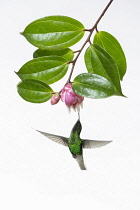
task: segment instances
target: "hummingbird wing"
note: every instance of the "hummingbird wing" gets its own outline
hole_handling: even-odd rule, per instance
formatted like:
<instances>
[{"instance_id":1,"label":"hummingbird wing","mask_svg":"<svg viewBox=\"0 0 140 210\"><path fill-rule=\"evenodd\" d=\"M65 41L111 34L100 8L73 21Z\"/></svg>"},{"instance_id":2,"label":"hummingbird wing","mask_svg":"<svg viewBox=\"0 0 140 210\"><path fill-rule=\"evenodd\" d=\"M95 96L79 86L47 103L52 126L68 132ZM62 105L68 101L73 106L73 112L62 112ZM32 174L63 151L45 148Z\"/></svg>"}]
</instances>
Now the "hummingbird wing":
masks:
<instances>
[{"instance_id":1,"label":"hummingbird wing","mask_svg":"<svg viewBox=\"0 0 140 210\"><path fill-rule=\"evenodd\" d=\"M43 132L38 130L35 131L37 131L45 136L51 140L60 144L65 145L63 146L68 146L68 138L65 137L52 134Z\"/></svg>"},{"instance_id":2,"label":"hummingbird wing","mask_svg":"<svg viewBox=\"0 0 140 210\"><path fill-rule=\"evenodd\" d=\"M102 141L92 140L84 139L83 142L83 148L85 149L98 148L106 145L112 142L113 141Z\"/></svg>"}]
</instances>

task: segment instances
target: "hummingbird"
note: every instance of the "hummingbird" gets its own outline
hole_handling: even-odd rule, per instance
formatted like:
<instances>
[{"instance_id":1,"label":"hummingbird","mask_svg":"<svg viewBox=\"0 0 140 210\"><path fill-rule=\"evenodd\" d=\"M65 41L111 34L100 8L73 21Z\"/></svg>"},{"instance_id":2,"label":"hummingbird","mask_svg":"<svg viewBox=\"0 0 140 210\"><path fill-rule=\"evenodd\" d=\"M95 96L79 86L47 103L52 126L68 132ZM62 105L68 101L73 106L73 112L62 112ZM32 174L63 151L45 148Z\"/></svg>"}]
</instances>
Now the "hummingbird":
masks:
<instances>
[{"instance_id":1,"label":"hummingbird","mask_svg":"<svg viewBox=\"0 0 140 210\"><path fill-rule=\"evenodd\" d=\"M72 129L69 137L68 138L66 137L61 136L48 133L43 132L38 130L37 131L45 136L49 139L53 141L63 145L69 148L70 152L71 152L72 156L78 163L81 170L86 170L86 168L83 157L83 149L99 148L100 147L107 145L107 144L113 142L111 141L102 141L94 140L82 139L81 140L80 135L82 128L82 126L80 120L79 118L75 124Z\"/></svg>"}]
</instances>

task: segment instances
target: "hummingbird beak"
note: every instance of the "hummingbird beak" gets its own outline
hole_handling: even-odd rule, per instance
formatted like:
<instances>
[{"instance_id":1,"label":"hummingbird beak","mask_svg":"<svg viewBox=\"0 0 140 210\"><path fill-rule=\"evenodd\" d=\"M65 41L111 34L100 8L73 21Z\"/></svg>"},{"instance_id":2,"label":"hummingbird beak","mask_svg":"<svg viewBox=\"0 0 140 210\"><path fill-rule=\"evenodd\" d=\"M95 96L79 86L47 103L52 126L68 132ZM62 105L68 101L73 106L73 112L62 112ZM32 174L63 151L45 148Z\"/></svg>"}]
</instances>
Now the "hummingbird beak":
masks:
<instances>
[{"instance_id":1,"label":"hummingbird beak","mask_svg":"<svg viewBox=\"0 0 140 210\"><path fill-rule=\"evenodd\" d=\"M78 112L78 119L80 122L80 112Z\"/></svg>"}]
</instances>

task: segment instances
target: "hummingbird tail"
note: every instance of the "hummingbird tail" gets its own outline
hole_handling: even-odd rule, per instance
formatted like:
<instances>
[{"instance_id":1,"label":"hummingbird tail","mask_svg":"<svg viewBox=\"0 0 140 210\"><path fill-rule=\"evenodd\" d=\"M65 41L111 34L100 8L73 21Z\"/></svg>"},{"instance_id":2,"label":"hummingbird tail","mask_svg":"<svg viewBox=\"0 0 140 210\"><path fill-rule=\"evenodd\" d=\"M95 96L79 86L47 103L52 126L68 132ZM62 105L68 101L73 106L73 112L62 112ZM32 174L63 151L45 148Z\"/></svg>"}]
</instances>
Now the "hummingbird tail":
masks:
<instances>
[{"instance_id":1,"label":"hummingbird tail","mask_svg":"<svg viewBox=\"0 0 140 210\"><path fill-rule=\"evenodd\" d=\"M74 156L74 157L78 163L81 170L86 170L85 164L84 163L83 156L81 155L78 155Z\"/></svg>"}]
</instances>

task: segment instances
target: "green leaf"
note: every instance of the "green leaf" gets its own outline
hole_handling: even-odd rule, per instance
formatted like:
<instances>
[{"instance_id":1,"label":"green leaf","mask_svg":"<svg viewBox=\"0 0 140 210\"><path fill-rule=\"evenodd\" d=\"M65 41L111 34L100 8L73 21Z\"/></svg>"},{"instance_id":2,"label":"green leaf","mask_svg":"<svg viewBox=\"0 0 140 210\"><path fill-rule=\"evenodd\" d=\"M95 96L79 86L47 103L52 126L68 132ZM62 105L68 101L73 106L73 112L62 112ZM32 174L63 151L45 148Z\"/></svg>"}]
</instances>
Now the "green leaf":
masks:
<instances>
[{"instance_id":1,"label":"green leaf","mask_svg":"<svg viewBox=\"0 0 140 210\"><path fill-rule=\"evenodd\" d=\"M85 53L85 61L87 69L89 73L93 73L104 77L112 82L112 83L116 88L116 89L118 92L118 94L122 95L121 87L120 83L120 79L119 75L118 68L115 61L114 60L105 50L98 45L96 44L94 44L88 48Z\"/></svg>"},{"instance_id":2,"label":"green leaf","mask_svg":"<svg viewBox=\"0 0 140 210\"><path fill-rule=\"evenodd\" d=\"M114 85L108 80L105 78L101 76L95 74L89 73L85 73L78 75L74 80L72 86L73 89L75 93L81 96L98 99L99 98L105 98L113 95L117 95L117 93L115 91Z\"/></svg>"},{"instance_id":3,"label":"green leaf","mask_svg":"<svg viewBox=\"0 0 140 210\"><path fill-rule=\"evenodd\" d=\"M36 80L25 80L21 82L17 85L18 92L21 97L25 100L29 102L36 103L42 103L48 101L52 96L53 90L48 85L43 82Z\"/></svg>"},{"instance_id":4,"label":"green leaf","mask_svg":"<svg viewBox=\"0 0 140 210\"><path fill-rule=\"evenodd\" d=\"M127 66L126 61L125 55L120 44L115 37L108 33L104 31L99 31L99 32L95 34L94 39L94 43L98 44L99 45L103 48L113 57L115 61L118 66L119 70L120 77L121 81L124 75L125 75Z\"/></svg>"},{"instance_id":5,"label":"green leaf","mask_svg":"<svg viewBox=\"0 0 140 210\"><path fill-rule=\"evenodd\" d=\"M67 64L67 60L61 57L57 56L46 56L44 57L40 57L32 60L24 64L17 73L17 75L22 79L20 80L30 79L34 79L42 81L48 84L51 84L61 79L66 73L68 69L69 64Z\"/></svg>"},{"instance_id":6,"label":"green leaf","mask_svg":"<svg viewBox=\"0 0 140 210\"><path fill-rule=\"evenodd\" d=\"M74 56L74 54L72 50L68 48L65 49L52 51L38 49L34 52L33 57L34 58L36 58L46 56L60 56L64 58L69 61L72 61Z\"/></svg>"},{"instance_id":7,"label":"green leaf","mask_svg":"<svg viewBox=\"0 0 140 210\"><path fill-rule=\"evenodd\" d=\"M29 42L35 46L41 49L54 50L58 50L63 48L63 49L71 46L75 44L83 37L84 33L84 26L78 21L72 18L65 16L49 16L37 20L31 23L27 26L22 34L23 35L24 35Z\"/></svg>"}]
</instances>

